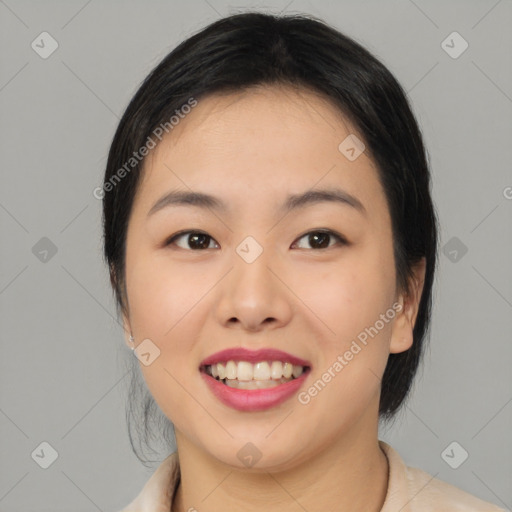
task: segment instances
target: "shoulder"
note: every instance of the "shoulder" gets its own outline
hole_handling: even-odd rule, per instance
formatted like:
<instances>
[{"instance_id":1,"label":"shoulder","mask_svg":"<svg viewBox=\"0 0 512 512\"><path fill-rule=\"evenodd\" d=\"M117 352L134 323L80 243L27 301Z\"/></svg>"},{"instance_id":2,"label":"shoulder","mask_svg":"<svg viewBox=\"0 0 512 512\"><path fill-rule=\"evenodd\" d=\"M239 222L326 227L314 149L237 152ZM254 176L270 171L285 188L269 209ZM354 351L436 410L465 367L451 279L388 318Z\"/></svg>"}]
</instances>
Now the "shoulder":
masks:
<instances>
[{"instance_id":1,"label":"shoulder","mask_svg":"<svg viewBox=\"0 0 512 512\"><path fill-rule=\"evenodd\" d=\"M403 512L432 512L442 510L464 512L506 512L502 508L480 499L475 496L441 480L417 468L406 466L399 453L381 440L380 445L388 459L390 472L388 486L388 491L384 505L381 512L395 512L399 510Z\"/></svg>"},{"instance_id":2,"label":"shoulder","mask_svg":"<svg viewBox=\"0 0 512 512\"><path fill-rule=\"evenodd\" d=\"M174 452L164 459L146 483L134 500L118 512L168 512L171 506L173 495L179 482L180 473L178 453Z\"/></svg>"},{"instance_id":3,"label":"shoulder","mask_svg":"<svg viewBox=\"0 0 512 512\"><path fill-rule=\"evenodd\" d=\"M438 506L442 505L450 510L458 511L485 512L504 512L504 510L493 504L482 500L473 495L434 477L420 469L407 467L407 478L410 489L414 493L418 493L417 502L424 505L420 510L438 510Z\"/></svg>"}]
</instances>

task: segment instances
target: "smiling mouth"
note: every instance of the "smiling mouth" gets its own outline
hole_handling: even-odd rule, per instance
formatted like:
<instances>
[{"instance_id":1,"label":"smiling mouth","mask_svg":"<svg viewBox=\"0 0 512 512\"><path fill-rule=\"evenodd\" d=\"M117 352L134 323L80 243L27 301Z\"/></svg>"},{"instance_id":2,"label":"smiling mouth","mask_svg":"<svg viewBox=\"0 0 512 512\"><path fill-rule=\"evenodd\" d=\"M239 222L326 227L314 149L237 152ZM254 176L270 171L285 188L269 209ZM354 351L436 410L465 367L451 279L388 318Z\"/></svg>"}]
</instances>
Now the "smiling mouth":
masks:
<instances>
[{"instance_id":1,"label":"smiling mouth","mask_svg":"<svg viewBox=\"0 0 512 512\"><path fill-rule=\"evenodd\" d=\"M201 366L200 370L220 382L232 388L249 390L254 389L262 389L275 387L298 378L302 375L310 370L309 366L294 365L290 362L274 361L261 361L255 364L245 361L237 361L231 360L224 363L219 363Z\"/></svg>"}]
</instances>

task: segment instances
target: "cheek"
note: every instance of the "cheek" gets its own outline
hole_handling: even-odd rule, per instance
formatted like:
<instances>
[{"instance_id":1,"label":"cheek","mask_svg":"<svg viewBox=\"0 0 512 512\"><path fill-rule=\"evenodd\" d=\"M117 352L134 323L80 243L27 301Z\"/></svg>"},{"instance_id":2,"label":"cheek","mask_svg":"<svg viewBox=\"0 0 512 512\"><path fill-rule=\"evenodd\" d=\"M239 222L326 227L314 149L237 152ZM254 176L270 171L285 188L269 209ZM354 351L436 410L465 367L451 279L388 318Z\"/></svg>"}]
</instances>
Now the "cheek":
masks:
<instances>
[{"instance_id":1,"label":"cheek","mask_svg":"<svg viewBox=\"0 0 512 512\"><path fill-rule=\"evenodd\" d=\"M347 424L363 414L373 400L377 400L383 373L388 359L390 339L395 312L392 308L393 294L393 275L387 273L370 259L358 258L349 264L324 276L322 291L309 296L308 304L329 328L321 329L325 334L318 337L317 345L318 363L308 385L298 402L309 408L312 417L322 418L327 426L332 410L336 410L338 425Z\"/></svg>"},{"instance_id":2,"label":"cheek","mask_svg":"<svg viewBox=\"0 0 512 512\"><path fill-rule=\"evenodd\" d=\"M194 404L186 390L188 379L197 371L196 364L198 357L194 352L196 341L200 336L203 315L207 315L209 310L207 302L200 300L214 284L213 278L206 279L203 273L178 271L162 258L141 252L133 255L131 266L127 266L127 290L130 303L132 328L139 342L148 338L158 347L159 355L147 366L141 363L140 367L150 393L168 418L179 427L180 418L189 418L197 414ZM175 411L180 411L178 416Z\"/></svg>"},{"instance_id":3,"label":"cheek","mask_svg":"<svg viewBox=\"0 0 512 512\"><path fill-rule=\"evenodd\" d=\"M181 382L189 375L196 371L195 364L197 360L193 352L202 325L200 316L206 314L205 303L201 299L212 285L205 277L177 270L162 258L140 252L133 255L131 266L127 266L127 289L129 300L131 326L138 342L148 339L156 345L158 356L149 366L141 365L147 384L155 398L165 389L165 401L179 395L179 385L173 378Z\"/></svg>"},{"instance_id":4,"label":"cheek","mask_svg":"<svg viewBox=\"0 0 512 512\"><path fill-rule=\"evenodd\" d=\"M172 340L175 331L183 328L187 323L189 314L193 316L202 298L215 281L212 277L208 278L204 271L198 266L188 265L189 270L171 265L164 255L145 254L141 251L138 255L134 255L133 264L127 270L127 289L130 305L133 327L139 331L139 336L152 337L167 343ZM189 338L181 338L184 343Z\"/></svg>"},{"instance_id":5,"label":"cheek","mask_svg":"<svg viewBox=\"0 0 512 512\"><path fill-rule=\"evenodd\" d=\"M307 281L302 292L308 306L321 320L323 334L317 337L318 364L308 387L299 402L309 407L312 415L322 417L326 412L325 408L338 410L339 422L343 423L362 413L379 391L381 379L388 359L390 339L395 312L392 308L395 290L394 284L395 274L391 246L381 245L376 241L351 253L347 252L343 262L338 262L327 271L309 273Z\"/></svg>"},{"instance_id":6,"label":"cheek","mask_svg":"<svg viewBox=\"0 0 512 512\"><path fill-rule=\"evenodd\" d=\"M343 258L330 264L328 269L319 266L317 271L312 267L299 273L306 277L296 282L297 295L302 296L307 305L325 327L325 335L320 338L322 345L322 352L332 354L333 350L340 350L358 336L366 328L371 326L391 307L395 291L394 282L394 263L391 255L375 244L375 246L358 249L351 252L347 251ZM391 324L387 322L384 327L379 324L382 336L388 336Z\"/></svg>"}]
</instances>

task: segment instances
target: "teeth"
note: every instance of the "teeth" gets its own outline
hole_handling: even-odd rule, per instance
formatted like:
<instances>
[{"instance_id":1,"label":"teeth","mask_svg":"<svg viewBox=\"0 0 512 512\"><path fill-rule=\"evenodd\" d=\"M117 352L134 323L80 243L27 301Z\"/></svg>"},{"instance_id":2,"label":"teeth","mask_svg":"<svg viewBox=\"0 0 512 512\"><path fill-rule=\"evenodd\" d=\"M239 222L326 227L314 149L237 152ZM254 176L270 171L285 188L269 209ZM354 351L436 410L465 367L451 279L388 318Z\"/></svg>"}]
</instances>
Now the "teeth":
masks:
<instances>
[{"instance_id":1,"label":"teeth","mask_svg":"<svg viewBox=\"0 0 512 512\"><path fill-rule=\"evenodd\" d=\"M290 378L292 374L293 370L293 365L289 363L285 363L283 366L283 376L287 378Z\"/></svg>"},{"instance_id":2,"label":"teeth","mask_svg":"<svg viewBox=\"0 0 512 512\"><path fill-rule=\"evenodd\" d=\"M256 380L248 381L230 380L226 380L225 384L230 387L240 389L261 389L275 387L281 384L289 381L289 379L282 378L278 380Z\"/></svg>"},{"instance_id":3,"label":"teeth","mask_svg":"<svg viewBox=\"0 0 512 512\"><path fill-rule=\"evenodd\" d=\"M244 361L239 361L237 367L237 373L235 377L236 378L241 381L249 381L253 380L253 367L254 366L249 363Z\"/></svg>"},{"instance_id":4,"label":"teeth","mask_svg":"<svg viewBox=\"0 0 512 512\"><path fill-rule=\"evenodd\" d=\"M260 362L255 365L254 366L254 377L253 375L254 380L269 380L271 376L270 368L269 364L265 361L264 362Z\"/></svg>"},{"instance_id":5,"label":"teeth","mask_svg":"<svg viewBox=\"0 0 512 512\"><path fill-rule=\"evenodd\" d=\"M281 362L279 361L273 361L270 368L271 376L272 379L280 379L283 374L283 366Z\"/></svg>"},{"instance_id":6,"label":"teeth","mask_svg":"<svg viewBox=\"0 0 512 512\"><path fill-rule=\"evenodd\" d=\"M207 366L206 372L219 380L224 380L241 382L246 384L255 382L264 384L264 387L268 387L275 383L275 385L292 379L301 376L305 368L299 365L293 365L288 362L283 363L280 361L262 361L255 364L254 365L246 361L240 361L236 362L230 359L226 364L220 363ZM244 389L256 389L252 387L245 387L239 386ZM239 387L238 384L231 387Z\"/></svg>"},{"instance_id":7,"label":"teeth","mask_svg":"<svg viewBox=\"0 0 512 512\"><path fill-rule=\"evenodd\" d=\"M302 366L294 365L293 364L292 374L294 378L296 378L300 376L303 372L303 370Z\"/></svg>"},{"instance_id":8,"label":"teeth","mask_svg":"<svg viewBox=\"0 0 512 512\"><path fill-rule=\"evenodd\" d=\"M237 366L234 361L229 361L226 365L226 378L229 379L236 379L237 377Z\"/></svg>"}]
</instances>

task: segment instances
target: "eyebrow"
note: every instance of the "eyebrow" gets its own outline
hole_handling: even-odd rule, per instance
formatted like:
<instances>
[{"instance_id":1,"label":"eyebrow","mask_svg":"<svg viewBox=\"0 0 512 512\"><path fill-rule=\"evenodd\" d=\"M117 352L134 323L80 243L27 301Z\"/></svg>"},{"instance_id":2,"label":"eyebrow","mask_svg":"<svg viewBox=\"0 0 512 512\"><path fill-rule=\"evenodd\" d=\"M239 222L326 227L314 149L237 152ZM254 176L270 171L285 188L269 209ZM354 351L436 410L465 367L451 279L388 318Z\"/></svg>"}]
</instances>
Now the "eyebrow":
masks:
<instances>
[{"instance_id":1,"label":"eyebrow","mask_svg":"<svg viewBox=\"0 0 512 512\"><path fill-rule=\"evenodd\" d=\"M279 209L279 213L284 214L312 205L327 202L332 202L352 207L355 210L366 216L367 211L361 201L354 196L343 190L335 188L328 188L326 189L313 189L300 194L289 195ZM203 209L210 209L221 212L226 213L228 209L227 204L219 198L205 193L174 190L167 193L159 199L148 212L148 217L165 208L174 206L185 205L196 207Z\"/></svg>"}]
</instances>

